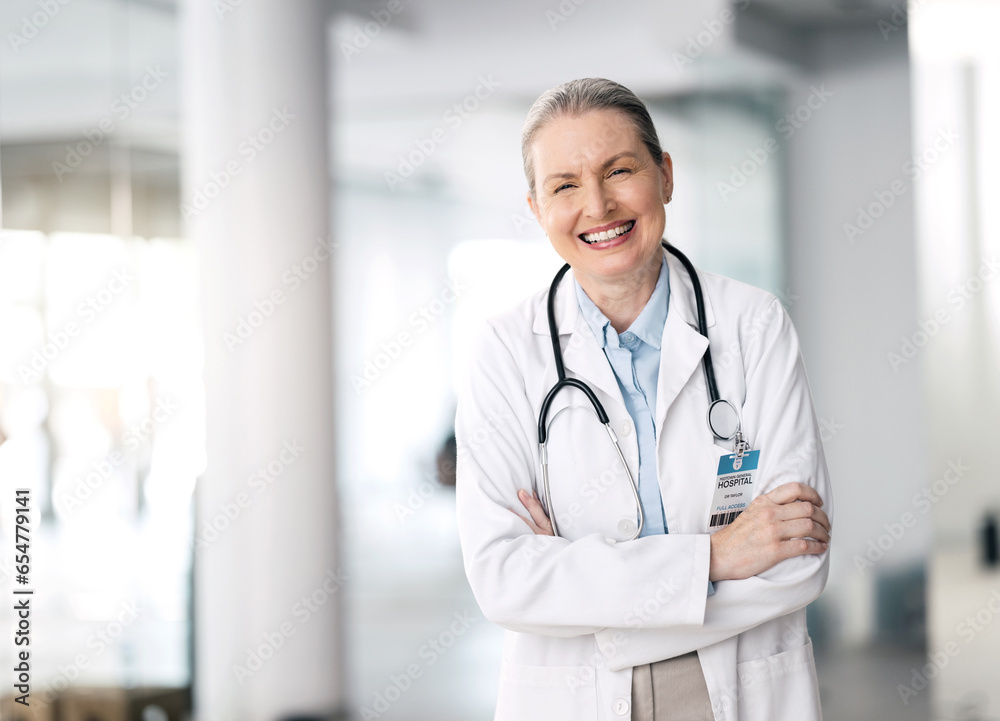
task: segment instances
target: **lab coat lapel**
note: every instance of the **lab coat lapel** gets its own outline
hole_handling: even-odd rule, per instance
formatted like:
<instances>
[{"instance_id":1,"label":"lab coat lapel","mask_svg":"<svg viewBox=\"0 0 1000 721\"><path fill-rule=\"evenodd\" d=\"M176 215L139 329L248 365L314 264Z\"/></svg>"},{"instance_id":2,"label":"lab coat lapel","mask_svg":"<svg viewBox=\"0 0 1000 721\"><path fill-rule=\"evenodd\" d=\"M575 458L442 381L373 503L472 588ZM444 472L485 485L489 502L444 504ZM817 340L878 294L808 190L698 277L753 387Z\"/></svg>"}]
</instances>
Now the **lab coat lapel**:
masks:
<instances>
[{"instance_id":1,"label":"lab coat lapel","mask_svg":"<svg viewBox=\"0 0 1000 721\"><path fill-rule=\"evenodd\" d=\"M668 410L693 374L700 369L701 361L709 341L698 332L696 306L693 290L685 269L672 254L667 253L670 275L670 291L668 311L662 336L660 362L658 375L655 420L657 439L661 437L663 424ZM710 325L713 320L706 296L706 314Z\"/></svg>"},{"instance_id":2,"label":"lab coat lapel","mask_svg":"<svg viewBox=\"0 0 1000 721\"><path fill-rule=\"evenodd\" d=\"M685 268L672 254L664 249L664 255L669 266L670 291L668 312L661 341L661 354L658 378L655 420L658 439L668 410L695 371L699 369L704 352L708 345L707 339L698 332L696 304L690 279ZM574 291L572 278L564 277L556 292L555 315L563 352L565 368L584 380L605 396L604 400L613 400L624 410L624 402L611 366L580 311ZM541 335L549 335L544 303L533 324L534 332ZM715 321L713 309L709 296L704 293L706 324L710 329ZM704 381L700 385L704 392Z\"/></svg>"},{"instance_id":3,"label":"lab coat lapel","mask_svg":"<svg viewBox=\"0 0 1000 721\"><path fill-rule=\"evenodd\" d=\"M624 408L624 401L612 368L603 350L598 344L591 329L582 315L578 313L576 325L568 342L563 348L566 370L588 382L596 390L602 391L605 397L601 401L606 405L610 399ZM610 413L611 408L606 408Z\"/></svg>"},{"instance_id":4,"label":"lab coat lapel","mask_svg":"<svg viewBox=\"0 0 1000 721\"><path fill-rule=\"evenodd\" d=\"M567 375L581 378L596 390L604 405L610 400L624 408L624 402L611 366L579 309L572 278L567 272L556 290L555 316ZM541 312L536 315L533 330L540 335L549 335L544 303Z\"/></svg>"}]
</instances>

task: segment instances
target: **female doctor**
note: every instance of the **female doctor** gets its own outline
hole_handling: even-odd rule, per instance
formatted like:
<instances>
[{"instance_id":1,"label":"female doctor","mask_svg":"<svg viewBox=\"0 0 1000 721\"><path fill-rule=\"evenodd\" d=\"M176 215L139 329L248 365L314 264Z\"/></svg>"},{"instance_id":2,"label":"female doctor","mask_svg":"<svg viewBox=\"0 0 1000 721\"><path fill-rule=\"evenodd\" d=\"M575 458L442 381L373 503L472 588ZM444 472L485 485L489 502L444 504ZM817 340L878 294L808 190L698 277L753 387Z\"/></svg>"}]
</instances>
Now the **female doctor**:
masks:
<instances>
[{"instance_id":1,"label":"female doctor","mask_svg":"<svg viewBox=\"0 0 1000 721\"><path fill-rule=\"evenodd\" d=\"M457 412L457 512L465 569L482 612L506 630L495 719L507 721L664 721L805 721L822 718L805 608L826 585L832 509L828 474L795 330L775 296L731 279L693 270L661 242L674 186L671 157L662 151L647 109L631 91L609 80L582 78L545 92L531 107L521 138L529 206L571 273L486 324ZM713 351L714 374L704 360L706 349ZM549 398L550 390L564 377L569 380Z\"/></svg>"}]
</instances>

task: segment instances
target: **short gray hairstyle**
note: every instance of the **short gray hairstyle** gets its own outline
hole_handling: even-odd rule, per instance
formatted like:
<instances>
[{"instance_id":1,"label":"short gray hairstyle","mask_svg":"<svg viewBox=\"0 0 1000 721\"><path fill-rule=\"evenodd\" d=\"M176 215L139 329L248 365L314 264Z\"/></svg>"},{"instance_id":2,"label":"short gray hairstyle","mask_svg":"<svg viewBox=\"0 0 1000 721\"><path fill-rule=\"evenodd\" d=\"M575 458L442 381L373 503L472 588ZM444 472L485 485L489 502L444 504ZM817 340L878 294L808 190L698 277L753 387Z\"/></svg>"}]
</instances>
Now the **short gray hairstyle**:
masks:
<instances>
[{"instance_id":1,"label":"short gray hairstyle","mask_svg":"<svg viewBox=\"0 0 1000 721\"><path fill-rule=\"evenodd\" d=\"M563 83L543 93L531 106L521 133L521 147L525 175L533 198L536 190L531 146L538 131L554 118L564 115L576 117L593 110L613 109L623 112L634 124L641 140L658 166L662 160L662 151L656 130L646 106L631 90L616 82L602 78L581 78Z\"/></svg>"}]
</instances>

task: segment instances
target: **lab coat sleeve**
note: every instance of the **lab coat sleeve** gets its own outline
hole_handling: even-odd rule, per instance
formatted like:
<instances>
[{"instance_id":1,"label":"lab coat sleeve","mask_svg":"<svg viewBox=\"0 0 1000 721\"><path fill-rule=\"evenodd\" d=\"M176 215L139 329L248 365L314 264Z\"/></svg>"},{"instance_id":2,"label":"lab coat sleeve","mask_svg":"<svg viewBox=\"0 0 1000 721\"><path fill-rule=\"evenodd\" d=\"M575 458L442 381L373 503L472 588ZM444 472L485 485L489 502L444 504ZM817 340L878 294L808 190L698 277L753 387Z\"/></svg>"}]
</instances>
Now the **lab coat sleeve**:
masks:
<instances>
[{"instance_id":1,"label":"lab coat sleeve","mask_svg":"<svg viewBox=\"0 0 1000 721\"><path fill-rule=\"evenodd\" d=\"M659 625L678 627L702 624L705 610L710 544L709 535L664 535L644 537L628 543L609 543L601 534L590 534L572 542L560 537L536 535L509 508L528 515L516 495L519 488L530 493L537 466L537 429L535 413L527 398L523 377L511 352L494 327L489 325L474 356L467 387L460 396L456 418L457 460L457 516L464 563L470 585L486 618L509 630L553 636L577 636L627 624L639 607Z\"/></svg>"},{"instance_id":2,"label":"lab coat sleeve","mask_svg":"<svg viewBox=\"0 0 1000 721\"><path fill-rule=\"evenodd\" d=\"M744 362L747 383L743 410L744 428L753 429L752 446L761 452L754 496L761 495L787 482L798 481L815 487L824 502L823 509L833 521L833 497L818 424L813 407L795 330L781 304L775 298L751 324ZM613 670L673 657L710 645L802 608L820 595L826 583L829 564L829 550L819 555L798 556L782 561L767 571L747 579L716 581L714 594L708 597L702 625L657 627L659 623L647 623L624 630L609 628L596 632L598 644Z\"/></svg>"}]
</instances>

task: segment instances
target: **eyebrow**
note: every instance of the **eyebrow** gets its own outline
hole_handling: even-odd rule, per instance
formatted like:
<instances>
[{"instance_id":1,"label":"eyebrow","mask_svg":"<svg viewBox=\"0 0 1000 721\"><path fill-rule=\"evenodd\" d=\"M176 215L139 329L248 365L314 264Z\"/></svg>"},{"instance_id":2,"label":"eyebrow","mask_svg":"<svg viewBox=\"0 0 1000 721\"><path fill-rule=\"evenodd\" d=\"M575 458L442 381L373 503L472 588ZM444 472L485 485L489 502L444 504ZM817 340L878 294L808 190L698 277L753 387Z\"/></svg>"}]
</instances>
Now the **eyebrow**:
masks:
<instances>
[{"instance_id":1,"label":"eyebrow","mask_svg":"<svg viewBox=\"0 0 1000 721\"><path fill-rule=\"evenodd\" d=\"M635 153L628 151L624 151L613 156L607 160L602 164L601 169L604 170L619 160L624 157L629 157L636 158ZM559 179L574 178L577 174L573 172L562 172L560 173L554 173L549 175L544 179L543 184L547 184L550 180Z\"/></svg>"}]
</instances>

